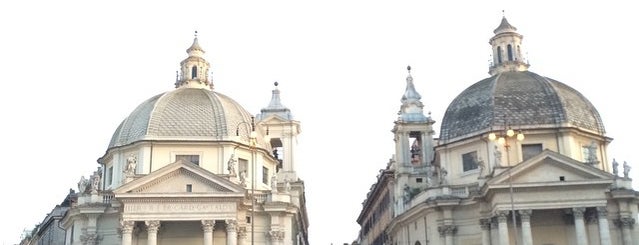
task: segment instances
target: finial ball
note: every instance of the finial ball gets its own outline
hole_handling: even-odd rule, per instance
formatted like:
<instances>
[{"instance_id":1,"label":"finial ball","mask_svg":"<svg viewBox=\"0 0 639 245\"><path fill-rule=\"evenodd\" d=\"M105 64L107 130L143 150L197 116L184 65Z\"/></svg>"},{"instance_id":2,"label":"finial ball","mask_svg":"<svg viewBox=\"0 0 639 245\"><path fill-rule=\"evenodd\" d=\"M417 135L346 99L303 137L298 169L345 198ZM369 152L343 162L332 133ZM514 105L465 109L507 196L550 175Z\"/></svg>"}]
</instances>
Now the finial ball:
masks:
<instances>
[{"instance_id":1,"label":"finial ball","mask_svg":"<svg viewBox=\"0 0 639 245\"><path fill-rule=\"evenodd\" d=\"M274 82L274 85L277 86L280 84L278 82Z\"/></svg>"},{"instance_id":2,"label":"finial ball","mask_svg":"<svg viewBox=\"0 0 639 245\"><path fill-rule=\"evenodd\" d=\"M411 66L409 66L411 65L407 66L407 70L410 71L411 70Z\"/></svg>"}]
</instances>

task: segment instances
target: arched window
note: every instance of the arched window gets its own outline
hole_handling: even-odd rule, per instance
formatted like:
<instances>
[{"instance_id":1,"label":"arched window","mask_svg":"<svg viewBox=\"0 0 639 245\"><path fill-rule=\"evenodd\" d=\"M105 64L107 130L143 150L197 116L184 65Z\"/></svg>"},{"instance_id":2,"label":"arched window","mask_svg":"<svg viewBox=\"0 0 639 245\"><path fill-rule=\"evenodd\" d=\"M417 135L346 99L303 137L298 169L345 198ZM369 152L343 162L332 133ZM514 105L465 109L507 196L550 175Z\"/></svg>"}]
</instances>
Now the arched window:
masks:
<instances>
[{"instance_id":1,"label":"arched window","mask_svg":"<svg viewBox=\"0 0 639 245\"><path fill-rule=\"evenodd\" d=\"M418 240L417 242L416 240L415 245L421 245L421 244Z\"/></svg>"},{"instance_id":2,"label":"arched window","mask_svg":"<svg viewBox=\"0 0 639 245\"><path fill-rule=\"evenodd\" d=\"M497 62L498 64L502 63L502 50L500 46L498 46L497 49Z\"/></svg>"},{"instance_id":3,"label":"arched window","mask_svg":"<svg viewBox=\"0 0 639 245\"><path fill-rule=\"evenodd\" d=\"M513 61L514 59L513 54L513 50L511 45L510 44L507 46L508 58L509 61Z\"/></svg>"},{"instance_id":4,"label":"arched window","mask_svg":"<svg viewBox=\"0 0 639 245\"><path fill-rule=\"evenodd\" d=\"M192 79L198 78L197 77L197 68L198 67L194 66L192 68L192 77L191 75Z\"/></svg>"}]
</instances>

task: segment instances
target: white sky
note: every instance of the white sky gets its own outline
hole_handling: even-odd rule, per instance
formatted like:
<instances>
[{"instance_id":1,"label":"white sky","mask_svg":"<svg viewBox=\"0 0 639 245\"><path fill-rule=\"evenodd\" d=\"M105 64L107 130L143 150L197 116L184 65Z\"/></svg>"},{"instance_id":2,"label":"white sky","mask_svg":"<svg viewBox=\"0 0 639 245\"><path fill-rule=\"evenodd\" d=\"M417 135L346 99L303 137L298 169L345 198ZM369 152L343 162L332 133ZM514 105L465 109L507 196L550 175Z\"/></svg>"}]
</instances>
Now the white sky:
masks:
<instances>
[{"instance_id":1,"label":"white sky","mask_svg":"<svg viewBox=\"0 0 639 245\"><path fill-rule=\"evenodd\" d=\"M504 9L508 19L524 37L523 47L527 51L533 72L559 80L580 91L598 108L610 137L615 138L609 148L609 157L636 166L639 160L632 147L638 131L631 126L636 117L636 93L629 87L634 86L639 54L638 16L631 1L606 1L606 5L569 1L273 1L176 1L172 4L136 1L0 1L0 66L2 86L0 90L1 140L0 153L3 157L0 181L3 197L0 205L0 244L18 243L23 228L31 228L58 204L83 175L87 176L98 167L96 159L102 156L116 127L137 105L153 95L173 89L175 74L196 29L211 66L216 90L232 97L254 114L269 103L273 81L279 81L283 104L289 107L302 125L297 166L305 182L311 244L338 244L354 241L359 230L356 221L362 203L380 168L384 167L394 151L391 131L405 86L406 66L411 64L417 90L422 96L426 111L432 111L437 133L447 106L463 89L488 76L489 40L499 23ZM639 179L638 166L630 172L633 178Z\"/></svg>"}]
</instances>

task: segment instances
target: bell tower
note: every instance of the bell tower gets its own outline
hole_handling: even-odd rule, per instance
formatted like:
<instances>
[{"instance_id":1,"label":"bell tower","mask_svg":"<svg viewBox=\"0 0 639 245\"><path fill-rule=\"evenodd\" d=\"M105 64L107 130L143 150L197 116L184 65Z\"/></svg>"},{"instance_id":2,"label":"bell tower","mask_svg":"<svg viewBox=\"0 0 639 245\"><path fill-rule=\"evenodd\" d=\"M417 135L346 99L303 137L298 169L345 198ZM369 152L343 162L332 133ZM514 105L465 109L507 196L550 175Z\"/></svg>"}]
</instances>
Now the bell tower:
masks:
<instances>
[{"instance_id":1,"label":"bell tower","mask_svg":"<svg viewBox=\"0 0 639 245\"><path fill-rule=\"evenodd\" d=\"M420 94L415 89L413 79L410 73L412 67L408 66L408 75L406 79L406 88L404 94L401 99L402 104L398 113L398 117L393 129L395 145L395 197L397 212L402 212L403 208L403 204L410 201L412 190L416 189L420 189L429 185L429 179L432 169L431 163L434 156L433 150L434 144L433 136L434 132L432 125L436 122L429 116L425 116L423 112L423 105Z\"/></svg>"}]
</instances>

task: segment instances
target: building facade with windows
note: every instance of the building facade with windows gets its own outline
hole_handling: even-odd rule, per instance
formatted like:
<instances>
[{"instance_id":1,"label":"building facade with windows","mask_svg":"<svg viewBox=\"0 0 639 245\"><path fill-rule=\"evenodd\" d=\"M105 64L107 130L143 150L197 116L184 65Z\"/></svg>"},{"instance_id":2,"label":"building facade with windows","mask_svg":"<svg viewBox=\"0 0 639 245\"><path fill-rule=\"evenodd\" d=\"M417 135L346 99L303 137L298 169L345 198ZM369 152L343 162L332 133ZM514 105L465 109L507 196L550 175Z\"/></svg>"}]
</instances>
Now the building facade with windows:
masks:
<instances>
[{"instance_id":1,"label":"building facade with windows","mask_svg":"<svg viewBox=\"0 0 639 245\"><path fill-rule=\"evenodd\" d=\"M434 139L433 120L424 114L420 94L416 91L410 71L398 118L393 129L396 146L395 154L367 195L357 221L362 226L357 241L361 245L490 244L549 244L606 244L639 244L639 225L635 225L638 216L639 195L632 187L632 181L629 177L630 166L610 159L607 149L613 138L608 137L598 111L582 94L565 84L529 71L529 65L523 54L522 37L504 16L490 41L493 59L489 69L490 77L475 83L463 91L450 103L442 120L439 137ZM390 200L385 198L386 193L392 193ZM384 210L383 215L378 214L379 209Z\"/></svg>"},{"instance_id":2,"label":"building facade with windows","mask_svg":"<svg viewBox=\"0 0 639 245\"><path fill-rule=\"evenodd\" d=\"M257 116L253 116L238 103L229 97L214 90L208 75L210 67L196 37L192 45L187 49L188 57L180 63L181 71L176 80L174 90L153 96L140 104L116 129L105 154L98 159L99 167L90 177L79 179L76 197L58 224L64 231L64 239L59 244L75 245L82 244L112 244L133 245L137 244L232 245L264 244L283 245L308 245L308 219L306 210L304 182L297 176L294 160L297 138L300 132L300 123L292 118L290 110L281 103L279 90L276 83L270 102Z\"/></svg>"}]
</instances>

